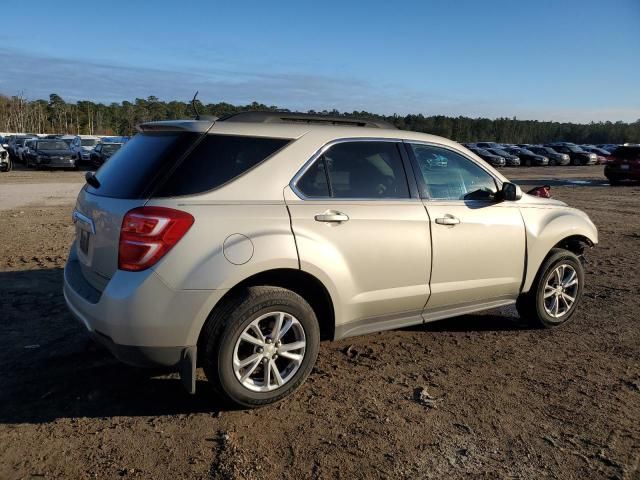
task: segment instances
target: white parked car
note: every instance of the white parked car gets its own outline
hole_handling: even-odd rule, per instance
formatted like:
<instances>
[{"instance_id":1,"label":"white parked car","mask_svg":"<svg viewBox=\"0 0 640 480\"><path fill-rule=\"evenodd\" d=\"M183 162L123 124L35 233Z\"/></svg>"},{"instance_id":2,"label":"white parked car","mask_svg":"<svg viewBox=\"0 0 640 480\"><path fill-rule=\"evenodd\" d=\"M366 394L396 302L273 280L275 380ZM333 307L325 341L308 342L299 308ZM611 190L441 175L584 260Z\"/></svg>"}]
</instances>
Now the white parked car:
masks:
<instances>
[{"instance_id":1,"label":"white parked car","mask_svg":"<svg viewBox=\"0 0 640 480\"><path fill-rule=\"evenodd\" d=\"M100 141L100 137L89 135L77 135L71 142L70 148L76 158L76 165L83 164L90 164L90 155L94 148Z\"/></svg>"},{"instance_id":2,"label":"white parked car","mask_svg":"<svg viewBox=\"0 0 640 480\"><path fill-rule=\"evenodd\" d=\"M559 201L528 195L472 152L445 138L397 129L388 124L371 120L274 112L244 112L217 121L191 120L148 123L94 174L87 171L87 184L79 193L73 215L77 235L64 270L64 295L70 310L92 336L122 361L141 366L162 366L176 369L190 392L194 393L198 363L221 397L252 408L277 401L295 390L312 370L321 338L336 339L428 322L513 304L524 319L540 327L557 327L572 318L580 302L585 281L582 252L598 242L598 231L586 214Z\"/></svg>"}]
</instances>

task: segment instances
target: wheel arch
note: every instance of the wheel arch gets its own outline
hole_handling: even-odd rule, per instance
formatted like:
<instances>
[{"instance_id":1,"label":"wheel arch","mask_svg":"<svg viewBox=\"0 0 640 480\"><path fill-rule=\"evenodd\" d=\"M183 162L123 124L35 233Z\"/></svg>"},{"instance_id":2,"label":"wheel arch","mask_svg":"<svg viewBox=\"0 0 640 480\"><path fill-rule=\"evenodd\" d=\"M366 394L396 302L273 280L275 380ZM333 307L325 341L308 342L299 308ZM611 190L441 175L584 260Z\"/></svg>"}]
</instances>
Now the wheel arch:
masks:
<instances>
[{"instance_id":1,"label":"wheel arch","mask_svg":"<svg viewBox=\"0 0 640 480\"><path fill-rule=\"evenodd\" d=\"M586 214L573 209L569 209L551 214L545 214L536 209L522 209L535 211L523 212L523 216L525 220L527 240L527 267L522 292L528 292L532 285L538 270L554 248L561 248L570 251L579 256L583 255L586 249L592 247L598 243L598 236L597 229ZM543 214L547 218L540 218Z\"/></svg>"},{"instance_id":2,"label":"wheel arch","mask_svg":"<svg viewBox=\"0 0 640 480\"><path fill-rule=\"evenodd\" d=\"M200 337L205 330L205 326L214 311L222 306L227 300L241 291L252 286L271 286L284 288L295 292L307 301L315 312L319 326L322 340L332 340L335 335L335 313L333 300L329 292L322 282L314 276L302 270L290 268L277 268L256 273L240 281L226 292L215 305L202 326L198 335L198 345L200 341Z\"/></svg>"}]
</instances>

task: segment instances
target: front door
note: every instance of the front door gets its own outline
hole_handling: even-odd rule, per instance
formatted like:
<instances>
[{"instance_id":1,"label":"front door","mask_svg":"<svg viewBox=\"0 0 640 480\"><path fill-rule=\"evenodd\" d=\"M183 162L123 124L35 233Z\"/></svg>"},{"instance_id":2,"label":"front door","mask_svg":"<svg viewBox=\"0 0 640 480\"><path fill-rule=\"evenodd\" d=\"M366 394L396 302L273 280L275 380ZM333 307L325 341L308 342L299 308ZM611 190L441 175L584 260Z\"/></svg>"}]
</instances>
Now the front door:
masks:
<instances>
[{"instance_id":1,"label":"front door","mask_svg":"<svg viewBox=\"0 0 640 480\"><path fill-rule=\"evenodd\" d=\"M514 300L519 294L524 272L525 256L525 232L524 223L516 202L497 201L498 186L493 176L484 168L473 160L449 149L432 145L411 143L408 149L415 162L421 194L430 218L433 262L430 285L431 293L425 312L425 318L440 311L491 302L500 303Z\"/></svg>"}]
</instances>

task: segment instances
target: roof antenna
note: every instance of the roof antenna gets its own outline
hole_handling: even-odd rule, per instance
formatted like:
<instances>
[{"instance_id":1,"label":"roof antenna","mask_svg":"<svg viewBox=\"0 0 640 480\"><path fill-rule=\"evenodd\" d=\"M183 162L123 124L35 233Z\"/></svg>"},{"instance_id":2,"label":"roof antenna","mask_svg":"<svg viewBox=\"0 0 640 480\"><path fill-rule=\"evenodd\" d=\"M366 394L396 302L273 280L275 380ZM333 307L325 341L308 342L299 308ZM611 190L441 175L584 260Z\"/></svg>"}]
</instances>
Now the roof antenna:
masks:
<instances>
[{"instance_id":1,"label":"roof antenna","mask_svg":"<svg viewBox=\"0 0 640 480\"><path fill-rule=\"evenodd\" d=\"M200 120L200 116L197 107L196 102L196 98L199 92L197 90L191 102L195 115L195 120Z\"/></svg>"}]
</instances>

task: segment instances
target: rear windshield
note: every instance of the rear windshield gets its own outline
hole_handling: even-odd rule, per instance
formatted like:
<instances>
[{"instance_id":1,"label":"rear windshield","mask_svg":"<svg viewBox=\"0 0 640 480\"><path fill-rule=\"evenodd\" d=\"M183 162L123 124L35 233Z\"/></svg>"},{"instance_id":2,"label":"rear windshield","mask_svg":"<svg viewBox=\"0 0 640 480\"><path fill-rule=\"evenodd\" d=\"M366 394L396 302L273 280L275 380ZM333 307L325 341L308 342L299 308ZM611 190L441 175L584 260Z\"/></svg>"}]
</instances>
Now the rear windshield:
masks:
<instances>
[{"instance_id":1,"label":"rear windshield","mask_svg":"<svg viewBox=\"0 0 640 480\"><path fill-rule=\"evenodd\" d=\"M636 147L620 146L613 152L613 156L619 159L633 160L640 157L640 147Z\"/></svg>"},{"instance_id":2,"label":"rear windshield","mask_svg":"<svg viewBox=\"0 0 640 480\"><path fill-rule=\"evenodd\" d=\"M67 150L68 148L67 144L62 141L41 141L37 143L37 148L41 150Z\"/></svg>"},{"instance_id":3,"label":"rear windshield","mask_svg":"<svg viewBox=\"0 0 640 480\"><path fill-rule=\"evenodd\" d=\"M291 140L242 136L208 135L203 139L199 133L176 133L153 134L149 133L139 134L120 148L96 174L101 187L95 188L87 185L87 191L94 194L117 198L146 198L153 193L153 197L166 197L198 194L216 188L246 172L286 145ZM198 140L199 142L192 151L188 152Z\"/></svg>"}]
</instances>

